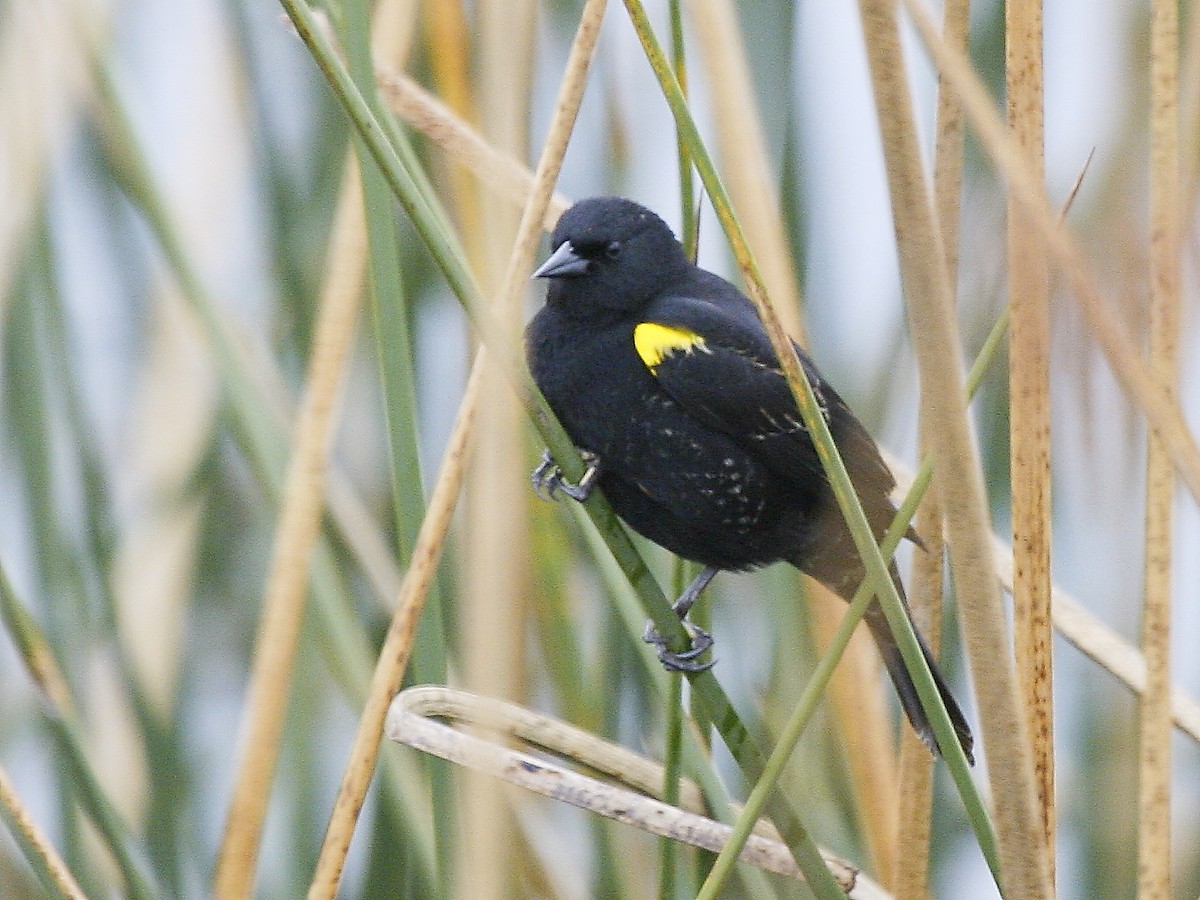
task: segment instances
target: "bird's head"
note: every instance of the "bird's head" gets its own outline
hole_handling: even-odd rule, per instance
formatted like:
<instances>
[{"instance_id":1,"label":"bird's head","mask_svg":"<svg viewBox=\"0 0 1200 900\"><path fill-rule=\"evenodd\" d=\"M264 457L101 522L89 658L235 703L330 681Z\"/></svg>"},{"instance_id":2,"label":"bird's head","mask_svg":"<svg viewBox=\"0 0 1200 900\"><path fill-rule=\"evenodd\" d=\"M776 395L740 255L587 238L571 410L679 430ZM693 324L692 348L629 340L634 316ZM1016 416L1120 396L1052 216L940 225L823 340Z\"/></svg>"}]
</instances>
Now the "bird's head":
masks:
<instances>
[{"instance_id":1,"label":"bird's head","mask_svg":"<svg viewBox=\"0 0 1200 900\"><path fill-rule=\"evenodd\" d=\"M655 213L632 201L615 197L598 197L580 201L565 212L554 229L551 256L533 273L533 277L551 279L547 302L562 305L577 314L624 312L637 310L679 277L690 264L670 229Z\"/></svg>"}]
</instances>

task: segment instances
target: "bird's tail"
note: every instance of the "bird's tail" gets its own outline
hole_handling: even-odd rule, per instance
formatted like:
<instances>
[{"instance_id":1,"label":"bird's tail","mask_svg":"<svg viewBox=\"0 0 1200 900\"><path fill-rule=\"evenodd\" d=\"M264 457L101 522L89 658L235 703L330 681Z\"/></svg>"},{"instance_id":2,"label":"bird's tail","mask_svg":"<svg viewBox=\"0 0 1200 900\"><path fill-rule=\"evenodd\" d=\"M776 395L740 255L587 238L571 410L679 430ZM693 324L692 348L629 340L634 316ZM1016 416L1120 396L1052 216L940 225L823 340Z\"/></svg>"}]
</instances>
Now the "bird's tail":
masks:
<instances>
[{"instance_id":1,"label":"bird's tail","mask_svg":"<svg viewBox=\"0 0 1200 900\"><path fill-rule=\"evenodd\" d=\"M927 716L883 610L876 598L868 608L864 616L894 686L905 714L917 734L931 751L940 755L940 750ZM847 533L844 553L825 552L816 560L811 560L804 570L849 602L865 576L865 571ZM916 636L965 755L973 763L973 735L959 706L944 679L922 635L917 631ZM891 576L907 613L905 593L894 562L890 567Z\"/></svg>"},{"instance_id":2,"label":"bird's tail","mask_svg":"<svg viewBox=\"0 0 1200 900\"><path fill-rule=\"evenodd\" d=\"M903 710L916 733L934 753L942 754L930 723L886 617L879 603L876 599L868 609L864 617L880 652L887 671L894 685ZM937 688L967 759L973 764L973 737L970 727L942 675L922 635L917 631L916 636ZM894 563L890 570L903 602L905 595Z\"/></svg>"}]
</instances>

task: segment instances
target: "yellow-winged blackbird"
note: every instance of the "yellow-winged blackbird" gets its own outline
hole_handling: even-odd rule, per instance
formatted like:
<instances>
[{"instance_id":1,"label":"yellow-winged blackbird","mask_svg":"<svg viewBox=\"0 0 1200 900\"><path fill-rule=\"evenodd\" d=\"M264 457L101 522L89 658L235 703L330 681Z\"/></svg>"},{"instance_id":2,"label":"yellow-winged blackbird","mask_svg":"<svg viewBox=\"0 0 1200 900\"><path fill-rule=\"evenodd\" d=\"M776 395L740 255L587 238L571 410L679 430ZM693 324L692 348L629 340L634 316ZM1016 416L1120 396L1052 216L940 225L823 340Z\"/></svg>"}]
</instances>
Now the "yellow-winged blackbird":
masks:
<instances>
[{"instance_id":1,"label":"yellow-winged blackbird","mask_svg":"<svg viewBox=\"0 0 1200 900\"><path fill-rule=\"evenodd\" d=\"M575 444L588 454L589 471L580 485L567 485L548 455L534 475L535 486L548 495L560 489L580 500L597 483L619 516L639 534L706 568L674 606L682 618L717 570L741 571L784 559L849 601L866 573L766 333L750 301L731 284L691 263L663 220L630 200L603 196L578 202L562 216L552 236L553 253L533 275L550 280L546 304L527 327L527 354L534 379ZM896 510L889 497L895 482L871 437L803 351L796 349L877 540L882 537ZM881 607L876 600L864 615L910 723L928 746L937 751L933 733ZM694 649L674 655L652 634L667 667L695 671L707 666L694 660L713 642L689 623ZM972 733L922 640L924 653L965 752L971 757ZM891 573L902 599L905 594L893 563Z\"/></svg>"}]
</instances>

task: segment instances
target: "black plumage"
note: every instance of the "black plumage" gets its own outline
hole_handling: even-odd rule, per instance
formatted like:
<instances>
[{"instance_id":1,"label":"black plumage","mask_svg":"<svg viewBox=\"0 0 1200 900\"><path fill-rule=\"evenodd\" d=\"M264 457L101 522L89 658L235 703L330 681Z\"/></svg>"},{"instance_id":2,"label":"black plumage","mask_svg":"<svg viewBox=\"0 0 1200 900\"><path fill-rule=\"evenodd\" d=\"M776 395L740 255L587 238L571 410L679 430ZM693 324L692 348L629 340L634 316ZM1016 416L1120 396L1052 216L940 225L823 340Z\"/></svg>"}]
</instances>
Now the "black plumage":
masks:
<instances>
[{"instance_id":1,"label":"black plumage","mask_svg":"<svg viewBox=\"0 0 1200 900\"><path fill-rule=\"evenodd\" d=\"M649 210L623 198L602 197L581 201L565 213L553 232L553 254L534 274L550 281L546 304L530 323L525 339L533 377L576 445L596 456L599 486L619 516L637 532L677 554L708 567L681 609L682 615L715 570L744 571L784 559L849 601L866 573L764 329L750 301L730 283L692 264L666 224ZM896 511L889 496L895 482L871 437L803 351L796 349L875 535L880 539ZM934 736L880 605L874 601L865 617L911 724L924 741L936 751ZM966 754L970 757L973 736L922 640L922 647ZM562 484L546 464L537 473L552 488ZM905 594L894 564L891 575L902 598ZM684 653L683 668L695 667Z\"/></svg>"}]
</instances>

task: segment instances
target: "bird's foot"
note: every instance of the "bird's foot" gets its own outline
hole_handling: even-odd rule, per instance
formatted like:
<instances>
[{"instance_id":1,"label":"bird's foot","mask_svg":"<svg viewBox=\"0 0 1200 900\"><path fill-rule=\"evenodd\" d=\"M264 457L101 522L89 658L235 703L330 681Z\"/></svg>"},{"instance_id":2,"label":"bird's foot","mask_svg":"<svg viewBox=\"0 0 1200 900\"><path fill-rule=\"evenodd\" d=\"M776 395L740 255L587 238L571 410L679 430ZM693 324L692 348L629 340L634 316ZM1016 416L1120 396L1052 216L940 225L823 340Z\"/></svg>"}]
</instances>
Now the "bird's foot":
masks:
<instances>
[{"instance_id":1,"label":"bird's foot","mask_svg":"<svg viewBox=\"0 0 1200 900\"><path fill-rule=\"evenodd\" d=\"M655 646L658 657L666 670L694 674L706 671L715 665L716 659L698 663L697 658L709 650L714 644L714 638L707 632L684 617L681 622L690 639L690 648L683 651L672 651L667 645L666 641L654 626L653 621L648 621L643 637L644 641Z\"/></svg>"},{"instance_id":2,"label":"bird's foot","mask_svg":"<svg viewBox=\"0 0 1200 900\"><path fill-rule=\"evenodd\" d=\"M598 455L586 450L580 450L581 456L587 467L577 484L567 480L551 454L550 449L545 449L540 464L532 471L531 480L534 492L540 497L546 500L556 500L558 491L579 502L583 502L587 500L595 486L601 471L600 461Z\"/></svg>"}]
</instances>

